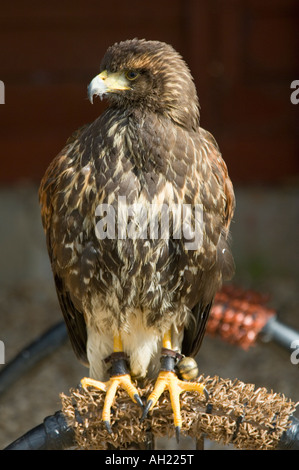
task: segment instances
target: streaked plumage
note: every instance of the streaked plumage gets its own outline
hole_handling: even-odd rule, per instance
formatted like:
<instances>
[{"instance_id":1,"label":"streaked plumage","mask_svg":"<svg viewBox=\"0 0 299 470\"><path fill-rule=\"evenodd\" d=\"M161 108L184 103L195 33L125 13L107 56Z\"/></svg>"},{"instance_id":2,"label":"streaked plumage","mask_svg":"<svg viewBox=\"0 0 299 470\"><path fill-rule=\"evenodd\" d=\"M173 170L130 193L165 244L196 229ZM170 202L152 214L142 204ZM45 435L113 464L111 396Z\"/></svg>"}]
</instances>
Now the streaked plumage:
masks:
<instances>
[{"instance_id":1,"label":"streaked plumage","mask_svg":"<svg viewBox=\"0 0 299 470\"><path fill-rule=\"evenodd\" d=\"M158 371L162 336L171 327L173 332L174 348L187 355L195 355L200 347L213 298L224 278L229 278L233 272L233 260L227 243L229 228L234 209L234 196L231 182L217 145L211 134L199 127L199 110L197 94L190 72L182 58L171 46L154 41L132 40L116 44L107 50L99 70L114 74L122 71L122 81L126 77L129 88L108 93L109 106L99 118L75 132L47 170L40 187L40 197L43 224L47 238L47 244L59 300L73 347L79 359L89 365L91 376L102 381L107 373L104 360L113 350L113 335L121 331L124 351L129 355L132 376L143 377ZM96 209L99 204L110 204L117 210L118 196L125 196L128 204L139 203L146 209L153 203L202 205L204 225L203 244L199 250L186 250L184 239L99 239L95 232L97 220ZM133 71L139 75L132 80L128 78L127 71ZM95 92L93 83L91 92Z\"/></svg>"}]
</instances>

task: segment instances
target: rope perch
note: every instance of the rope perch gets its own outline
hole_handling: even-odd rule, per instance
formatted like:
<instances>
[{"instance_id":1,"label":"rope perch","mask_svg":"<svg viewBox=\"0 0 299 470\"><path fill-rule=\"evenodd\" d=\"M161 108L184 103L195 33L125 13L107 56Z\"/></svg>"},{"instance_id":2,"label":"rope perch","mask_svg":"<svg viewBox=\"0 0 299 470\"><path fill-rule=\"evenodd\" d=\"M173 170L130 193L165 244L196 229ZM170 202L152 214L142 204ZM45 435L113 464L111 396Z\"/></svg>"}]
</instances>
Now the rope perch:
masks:
<instances>
[{"instance_id":1,"label":"rope perch","mask_svg":"<svg viewBox=\"0 0 299 470\"><path fill-rule=\"evenodd\" d=\"M209 439L222 444L232 444L238 449L274 450L277 446L283 433L290 425L290 419L296 408L296 404L282 394L269 392L264 388L255 389L254 385L235 380L200 376L197 380L205 384L210 396L207 402L205 397L194 392L185 392L181 394L181 413L183 420L182 433L199 440L203 435ZM61 394L62 411L69 425L74 428L75 436L78 449L91 450L99 449L104 450L112 446L118 449L125 449L136 443L143 444L147 441L149 432L155 437L172 437L174 433L173 418L170 402L166 392L161 397L158 404L152 411L144 422L140 422L141 412L140 408L134 404L123 390L118 390L116 400L112 410L111 424L113 431L113 436L108 434L101 420L101 411L104 403L105 393L98 390L91 389L87 391L79 389L70 389L70 395ZM147 397L153 388L154 381L147 381L143 388L138 389L140 396Z\"/></svg>"}]
</instances>

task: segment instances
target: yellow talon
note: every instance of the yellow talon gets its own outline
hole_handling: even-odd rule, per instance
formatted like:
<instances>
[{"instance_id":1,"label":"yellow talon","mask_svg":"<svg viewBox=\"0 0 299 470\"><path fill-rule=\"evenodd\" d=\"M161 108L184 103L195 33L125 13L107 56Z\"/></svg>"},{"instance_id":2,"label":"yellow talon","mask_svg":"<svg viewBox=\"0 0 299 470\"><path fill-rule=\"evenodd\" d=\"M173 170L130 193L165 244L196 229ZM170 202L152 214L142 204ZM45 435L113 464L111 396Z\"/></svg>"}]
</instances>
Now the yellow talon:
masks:
<instances>
[{"instance_id":1,"label":"yellow talon","mask_svg":"<svg viewBox=\"0 0 299 470\"><path fill-rule=\"evenodd\" d=\"M156 381L154 389L148 398L148 402L150 405L147 411L151 410L155 405L162 394L167 388L170 395L170 399L174 416L174 423L175 427L181 427L182 421L180 411L180 403L179 398L180 394L184 391L196 391L199 393L203 394L205 390L205 385L195 382L190 382L182 381L178 378L174 372L168 371L160 371L160 372Z\"/></svg>"},{"instance_id":2,"label":"yellow talon","mask_svg":"<svg viewBox=\"0 0 299 470\"><path fill-rule=\"evenodd\" d=\"M116 392L119 387L122 387L128 394L134 403L137 403L142 406L142 402L139 396L136 387L132 383L131 378L129 374L117 376L113 376L106 382L102 382L86 377L81 380L81 385L86 389L89 385L99 390L106 392L102 414L102 419L105 423L106 427L109 432L112 432L110 424L110 415L111 407L115 398Z\"/></svg>"},{"instance_id":3,"label":"yellow talon","mask_svg":"<svg viewBox=\"0 0 299 470\"><path fill-rule=\"evenodd\" d=\"M147 415L147 414L155 405L164 391L168 389L174 417L174 423L176 430L176 435L178 441L182 422L180 407L180 394L184 391L196 391L201 394L207 394L205 387L203 384L196 382L189 382L180 380L177 376L174 371L169 369L160 371L153 390L149 396L142 417L143 420ZM171 350L171 336L170 331L163 336L163 347ZM174 365L174 358L173 363Z\"/></svg>"},{"instance_id":4,"label":"yellow talon","mask_svg":"<svg viewBox=\"0 0 299 470\"><path fill-rule=\"evenodd\" d=\"M119 387L123 388L128 394L134 403L136 403L142 407L143 405L137 389L133 384L129 373L119 373L119 369L117 372L117 361L121 366L121 370L127 371L124 365L123 359L116 359L114 363L114 374L113 371L110 378L107 382L103 382L90 378L86 377L81 380L81 386L85 389L90 386L102 391L106 392L102 414L102 418L109 433L112 433L110 422L110 417L111 407L115 398L116 392ZM114 352L117 353L122 352L122 345L120 335L114 337Z\"/></svg>"}]
</instances>

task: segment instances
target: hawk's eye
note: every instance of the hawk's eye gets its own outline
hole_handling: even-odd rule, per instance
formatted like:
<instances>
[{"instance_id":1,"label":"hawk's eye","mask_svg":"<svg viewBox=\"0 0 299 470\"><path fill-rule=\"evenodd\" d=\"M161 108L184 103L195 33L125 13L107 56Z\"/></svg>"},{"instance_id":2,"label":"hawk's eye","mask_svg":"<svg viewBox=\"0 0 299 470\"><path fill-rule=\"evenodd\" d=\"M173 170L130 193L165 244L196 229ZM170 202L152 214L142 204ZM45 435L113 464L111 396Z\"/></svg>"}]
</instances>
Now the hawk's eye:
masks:
<instances>
[{"instance_id":1,"label":"hawk's eye","mask_svg":"<svg viewBox=\"0 0 299 470\"><path fill-rule=\"evenodd\" d=\"M131 81L135 80L139 75L139 73L135 71L131 70L130 70L125 73L126 78Z\"/></svg>"}]
</instances>

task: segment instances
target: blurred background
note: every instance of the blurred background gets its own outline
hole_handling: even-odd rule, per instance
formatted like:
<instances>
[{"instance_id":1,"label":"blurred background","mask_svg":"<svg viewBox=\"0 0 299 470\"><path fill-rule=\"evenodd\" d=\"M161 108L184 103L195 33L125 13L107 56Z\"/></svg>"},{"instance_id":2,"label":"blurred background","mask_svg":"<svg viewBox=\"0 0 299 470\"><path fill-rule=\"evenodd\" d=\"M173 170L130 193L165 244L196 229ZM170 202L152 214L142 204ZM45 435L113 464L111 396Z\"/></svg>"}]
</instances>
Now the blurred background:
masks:
<instances>
[{"instance_id":1,"label":"blurred background","mask_svg":"<svg viewBox=\"0 0 299 470\"><path fill-rule=\"evenodd\" d=\"M2 2L0 14L0 78L5 84L5 104L0 106L0 336L5 345L5 363L9 362L22 348L62 318L57 302L41 224L37 193L40 180L48 165L75 129L95 119L106 106L97 99L92 107L87 98L86 87L99 70L100 61L107 47L117 41L136 37L164 41L172 44L185 58L195 79L201 105L201 126L213 133L220 147L235 188L237 205L232 231L233 249L237 268L234 284L269 295L269 305L278 311L283 322L299 330L299 253L298 244L299 222L299 152L298 125L299 105L291 103L291 83L299 78L298 61L299 40L298 33L298 0L153 0L149 1L55 0L48 2L16 0L12 2ZM4 446L60 408L59 394L76 385L87 372L77 361L67 341L61 348L25 375L0 397L0 448ZM236 378L275 390L298 402L299 366L291 363L289 354L276 345L259 342L247 352L216 338L206 337L198 357L201 373Z\"/></svg>"}]
</instances>

